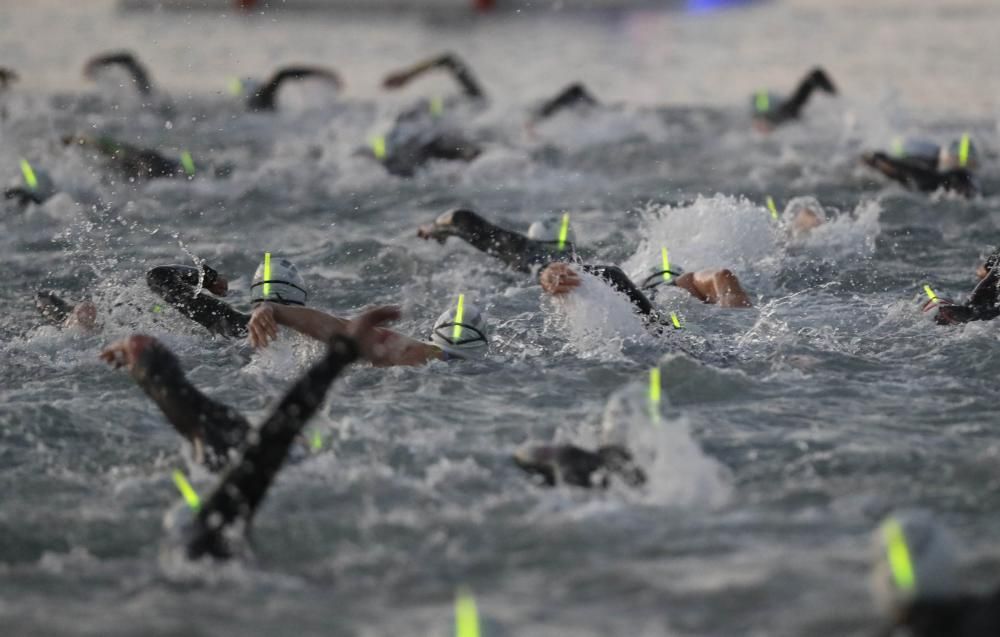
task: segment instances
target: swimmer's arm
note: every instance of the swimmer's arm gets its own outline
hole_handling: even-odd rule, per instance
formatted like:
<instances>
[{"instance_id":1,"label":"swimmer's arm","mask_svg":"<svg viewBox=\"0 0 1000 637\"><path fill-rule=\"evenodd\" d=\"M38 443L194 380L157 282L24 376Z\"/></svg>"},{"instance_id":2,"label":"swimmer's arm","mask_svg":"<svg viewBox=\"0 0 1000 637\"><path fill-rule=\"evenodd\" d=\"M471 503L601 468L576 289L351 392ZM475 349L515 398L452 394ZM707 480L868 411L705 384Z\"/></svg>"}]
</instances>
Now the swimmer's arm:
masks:
<instances>
[{"instance_id":1,"label":"swimmer's arm","mask_svg":"<svg viewBox=\"0 0 1000 637\"><path fill-rule=\"evenodd\" d=\"M442 68L450 72L454 78L458 82L466 96L475 99L485 98L485 93L467 65L456 54L448 53L441 56L423 61L407 69L392 73L384 79L383 84L384 88L398 88L404 86L414 79L433 69Z\"/></svg>"},{"instance_id":2,"label":"swimmer's arm","mask_svg":"<svg viewBox=\"0 0 1000 637\"><path fill-rule=\"evenodd\" d=\"M255 94L250 96L248 104L252 110L274 110L276 106L277 93L283 83L289 80L311 78L319 78L327 81L337 88L341 88L343 84L338 74L331 70L317 67L288 67L277 70L269 79Z\"/></svg>"},{"instance_id":3,"label":"swimmer's arm","mask_svg":"<svg viewBox=\"0 0 1000 637\"><path fill-rule=\"evenodd\" d=\"M195 559L208 555L222 560L231 556L225 537L228 528L239 520L248 525L286 458L289 449L305 425L322 403L329 387L344 368L359 356L358 346L354 340L345 336L337 336L331 343L328 352L295 383L269 418L256 432L244 449L240 462L229 469L198 512L187 545L188 558Z\"/></svg>"},{"instance_id":4,"label":"swimmer's arm","mask_svg":"<svg viewBox=\"0 0 1000 637\"><path fill-rule=\"evenodd\" d=\"M275 323L289 328L321 342L327 342L335 336L345 334L350 322L346 320L311 308L263 303L255 309L250 325L250 336L253 346L265 346L278 335L276 330L268 321L268 315L272 316ZM418 366L444 357L442 351L435 346L413 339L388 328L377 328L375 332L382 348L378 355L371 357L371 364L376 367L395 366Z\"/></svg>"},{"instance_id":5,"label":"swimmer's arm","mask_svg":"<svg viewBox=\"0 0 1000 637\"><path fill-rule=\"evenodd\" d=\"M547 119L568 108L581 104L593 106L599 103L582 84L575 83L561 90L556 96L546 101L537 111L535 119L540 120Z\"/></svg>"},{"instance_id":6,"label":"swimmer's arm","mask_svg":"<svg viewBox=\"0 0 1000 637\"><path fill-rule=\"evenodd\" d=\"M131 367L130 372L136 382L157 405L177 432L193 444L204 434L205 441L219 458L226 458L229 452L241 444L250 425L239 413L229 407L206 396L188 381L175 355L157 340L146 348Z\"/></svg>"},{"instance_id":7,"label":"swimmer's arm","mask_svg":"<svg viewBox=\"0 0 1000 637\"><path fill-rule=\"evenodd\" d=\"M147 283L152 291L182 314L213 332L232 337L246 336L246 328L249 316L235 310L228 304L207 294L203 291L195 293L197 282L197 269L186 266L157 266L147 271ZM225 294L228 283L212 269L206 267L204 287L218 294Z\"/></svg>"},{"instance_id":8,"label":"swimmer's arm","mask_svg":"<svg viewBox=\"0 0 1000 637\"><path fill-rule=\"evenodd\" d=\"M599 277L603 279L615 289L625 294L629 299L643 315L651 315L654 310L652 303L648 299L622 270L616 266L582 265L584 271Z\"/></svg>"},{"instance_id":9,"label":"swimmer's arm","mask_svg":"<svg viewBox=\"0 0 1000 637\"><path fill-rule=\"evenodd\" d=\"M121 66L129 72L140 93L147 96L152 90L152 83L150 79L150 75L144 66L130 52L117 52L93 57L84 66L84 75L91 78L98 69L108 66Z\"/></svg>"},{"instance_id":10,"label":"swimmer's arm","mask_svg":"<svg viewBox=\"0 0 1000 637\"><path fill-rule=\"evenodd\" d=\"M534 241L521 234L501 228L495 225L484 222L484 230L475 230L468 232L457 231L456 234L477 249L502 261L511 268L525 272L530 271L530 264L545 261L540 256Z\"/></svg>"},{"instance_id":11,"label":"swimmer's arm","mask_svg":"<svg viewBox=\"0 0 1000 637\"><path fill-rule=\"evenodd\" d=\"M975 308L980 308L988 310L996 308L1000 291L997 286L1000 285L1000 274L997 267L993 267L988 273L977 285L974 289L966 305Z\"/></svg>"}]
</instances>

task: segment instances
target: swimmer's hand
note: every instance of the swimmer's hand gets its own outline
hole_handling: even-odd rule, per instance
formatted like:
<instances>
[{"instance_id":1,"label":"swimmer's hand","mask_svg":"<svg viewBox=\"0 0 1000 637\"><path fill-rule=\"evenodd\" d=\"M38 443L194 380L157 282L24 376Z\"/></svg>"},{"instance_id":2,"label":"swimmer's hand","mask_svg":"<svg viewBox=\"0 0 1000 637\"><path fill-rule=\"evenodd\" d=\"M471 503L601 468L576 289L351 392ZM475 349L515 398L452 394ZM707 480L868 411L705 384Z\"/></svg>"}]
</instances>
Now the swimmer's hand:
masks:
<instances>
[{"instance_id":1,"label":"swimmer's hand","mask_svg":"<svg viewBox=\"0 0 1000 637\"><path fill-rule=\"evenodd\" d=\"M101 352L100 358L116 369L124 367L128 370L132 371L142 353L147 349L158 342L151 336L137 334L111 344Z\"/></svg>"},{"instance_id":2,"label":"swimmer's hand","mask_svg":"<svg viewBox=\"0 0 1000 637\"><path fill-rule=\"evenodd\" d=\"M396 73L392 73L385 77L382 84L383 88L388 89L396 89L404 86L411 78L412 73L406 72L398 72Z\"/></svg>"},{"instance_id":3,"label":"swimmer's hand","mask_svg":"<svg viewBox=\"0 0 1000 637\"><path fill-rule=\"evenodd\" d=\"M97 309L95 304L88 300L80 302L66 319L65 326L69 328L78 327L86 331L94 331L97 327Z\"/></svg>"},{"instance_id":4,"label":"swimmer's hand","mask_svg":"<svg viewBox=\"0 0 1000 637\"><path fill-rule=\"evenodd\" d=\"M228 280L220 275L217 274L210 282L206 282L205 289L217 296L223 297L227 295L228 291Z\"/></svg>"},{"instance_id":5,"label":"swimmer's hand","mask_svg":"<svg viewBox=\"0 0 1000 637\"><path fill-rule=\"evenodd\" d=\"M418 226L417 235L420 239L429 240L433 239L438 241L439 243L444 244L450 233L445 227L440 226L435 223Z\"/></svg>"},{"instance_id":6,"label":"swimmer's hand","mask_svg":"<svg viewBox=\"0 0 1000 637\"><path fill-rule=\"evenodd\" d=\"M565 263L557 262L549 265L540 273L540 283L543 290L552 295L562 295L570 292L581 284L580 277L570 265Z\"/></svg>"},{"instance_id":7,"label":"swimmer's hand","mask_svg":"<svg viewBox=\"0 0 1000 637\"><path fill-rule=\"evenodd\" d=\"M273 304L264 302L258 305L253 311L248 325L249 339L252 346L256 348L262 348L266 347L273 341L277 340L278 336L278 323L275 316L275 309Z\"/></svg>"},{"instance_id":8,"label":"swimmer's hand","mask_svg":"<svg viewBox=\"0 0 1000 637\"><path fill-rule=\"evenodd\" d=\"M360 355L364 358L374 363L383 359L385 355L387 330L378 329L386 324L397 320L401 317L400 308L393 306L382 306L367 310L346 324L345 334L356 341Z\"/></svg>"}]
</instances>

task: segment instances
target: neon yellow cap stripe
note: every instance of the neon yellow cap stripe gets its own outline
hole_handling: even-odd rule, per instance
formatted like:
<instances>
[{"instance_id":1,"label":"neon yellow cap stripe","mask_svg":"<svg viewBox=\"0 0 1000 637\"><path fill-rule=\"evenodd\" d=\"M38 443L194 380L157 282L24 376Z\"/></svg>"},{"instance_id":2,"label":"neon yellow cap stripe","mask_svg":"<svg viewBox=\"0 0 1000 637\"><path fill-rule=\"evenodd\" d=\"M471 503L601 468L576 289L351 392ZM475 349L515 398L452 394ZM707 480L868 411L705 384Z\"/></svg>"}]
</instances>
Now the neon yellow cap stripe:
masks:
<instances>
[{"instance_id":1,"label":"neon yellow cap stripe","mask_svg":"<svg viewBox=\"0 0 1000 637\"><path fill-rule=\"evenodd\" d=\"M887 546L887 556L895 584L900 589L906 592L912 592L916 586L916 578L905 536L901 526L896 519L888 519L882 527L883 538Z\"/></svg>"},{"instance_id":2,"label":"neon yellow cap stripe","mask_svg":"<svg viewBox=\"0 0 1000 637\"><path fill-rule=\"evenodd\" d=\"M317 452L321 450L323 445L323 441L321 433L317 430L318 431L314 431L310 441L310 447L313 452Z\"/></svg>"},{"instance_id":3,"label":"neon yellow cap stripe","mask_svg":"<svg viewBox=\"0 0 1000 637\"><path fill-rule=\"evenodd\" d=\"M382 135L371 138L370 145L374 155L380 161L384 159L386 155L386 138Z\"/></svg>"},{"instance_id":4,"label":"neon yellow cap stripe","mask_svg":"<svg viewBox=\"0 0 1000 637\"><path fill-rule=\"evenodd\" d=\"M271 279L271 253L266 251L264 258L264 272L263 276L264 280L263 288L262 292L265 299L269 296L271 287L270 281Z\"/></svg>"},{"instance_id":5,"label":"neon yellow cap stripe","mask_svg":"<svg viewBox=\"0 0 1000 637\"><path fill-rule=\"evenodd\" d=\"M455 316L452 340L456 342L460 340L462 329L461 324L463 320L464 310L464 294L460 294L458 300Z\"/></svg>"},{"instance_id":6,"label":"neon yellow cap stripe","mask_svg":"<svg viewBox=\"0 0 1000 637\"><path fill-rule=\"evenodd\" d=\"M243 82L238 78L231 78L228 83L228 89L231 94L236 97L241 96L244 92Z\"/></svg>"},{"instance_id":7,"label":"neon yellow cap stripe","mask_svg":"<svg viewBox=\"0 0 1000 637\"><path fill-rule=\"evenodd\" d=\"M661 375L659 367L653 367L650 371L649 400L650 414L652 421L656 423L659 422L661 394Z\"/></svg>"},{"instance_id":8,"label":"neon yellow cap stripe","mask_svg":"<svg viewBox=\"0 0 1000 637\"><path fill-rule=\"evenodd\" d=\"M662 247L661 251L662 259L663 280L668 282L671 278L669 260L668 255L668 251L666 247Z\"/></svg>"},{"instance_id":9,"label":"neon yellow cap stripe","mask_svg":"<svg viewBox=\"0 0 1000 637\"><path fill-rule=\"evenodd\" d=\"M200 510L200 499L197 493L190 484L182 471L178 470L174 470L172 476L175 484L184 499L190 508L194 511Z\"/></svg>"},{"instance_id":10,"label":"neon yellow cap stripe","mask_svg":"<svg viewBox=\"0 0 1000 637\"><path fill-rule=\"evenodd\" d=\"M779 217L775 202L771 196L767 196L766 201L767 206L770 212L773 219L777 220Z\"/></svg>"},{"instance_id":11,"label":"neon yellow cap stripe","mask_svg":"<svg viewBox=\"0 0 1000 637\"><path fill-rule=\"evenodd\" d=\"M755 102L755 107L758 112L765 112L769 110L770 106L769 95L766 90L761 90L756 93Z\"/></svg>"},{"instance_id":12,"label":"neon yellow cap stripe","mask_svg":"<svg viewBox=\"0 0 1000 637\"><path fill-rule=\"evenodd\" d=\"M959 166L965 168L968 162L970 149L970 138L967 133L962 135L959 147Z\"/></svg>"},{"instance_id":13,"label":"neon yellow cap stripe","mask_svg":"<svg viewBox=\"0 0 1000 637\"><path fill-rule=\"evenodd\" d=\"M466 589L459 589L456 594L455 607L455 637L480 637L480 624L478 610L475 600L470 592Z\"/></svg>"},{"instance_id":14,"label":"neon yellow cap stripe","mask_svg":"<svg viewBox=\"0 0 1000 637\"><path fill-rule=\"evenodd\" d=\"M191 154L187 151L183 151L180 155L180 161L184 170L189 176L193 176L196 172L196 168Z\"/></svg>"},{"instance_id":15,"label":"neon yellow cap stripe","mask_svg":"<svg viewBox=\"0 0 1000 637\"><path fill-rule=\"evenodd\" d=\"M904 150L903 139L900 137L895 137L892 141L890 147L890 151L893 156L898 157L904 157Z\"/></svg>"},{"instance_id":16,"label":"neon yellow cap stripe","mask_svg":"<svg viewBox=\"0 0 1000 637\"><path fill-rule=\"evenodd\" d=\"M558 242L558 246L559 250L564 250L568 234L570 216L568 212L563 214L562 219Z\"/></svg>"},{"instance_id":17,"label":"neon yellow cap stripe","mask_svg":"<svg viewBox=\"0 0 1000 637\"><path fill-rule=\"evenodd\" d=\"M435 97L430 100L429 109L432 115L437 116L442 115L444 108L444 100L440 97Z\"/></svg>"},{"instance_id":18,"label":"neon yellow cap stripe","mask_svg":"<svg viewBox=\"0 0 1000 637\"><path fill-rule=\"evenodd\" d=\"M924 290L926 294L931 301L937 301L938 299L937 295L933 291L929 285L925 285Z\"/></svg>"},{"instance_id":19,"label":"neon yellow cap stripe","mask_svg":"<svg viewBox=\"0 0 1000 637\"><path fill-rule=\"evenodd\" d=\"M38 183L37 178L33 169L29 162L25 159L20 159L20 166L23 178L26 184L32 191L36 191L38 187Z\"/></svg>"},{"instance_id":20,"label":"neon yellow cap stripe","mask_svg":"<svg viewBox=\"0 0 1000 637\"><path fill-rule=\"evenodd\" d=\"M682 324L678 317L678 316L675 312L671 312L670 315L672 323L675 329L682 329Z\"/></svg>"}]
</instances>

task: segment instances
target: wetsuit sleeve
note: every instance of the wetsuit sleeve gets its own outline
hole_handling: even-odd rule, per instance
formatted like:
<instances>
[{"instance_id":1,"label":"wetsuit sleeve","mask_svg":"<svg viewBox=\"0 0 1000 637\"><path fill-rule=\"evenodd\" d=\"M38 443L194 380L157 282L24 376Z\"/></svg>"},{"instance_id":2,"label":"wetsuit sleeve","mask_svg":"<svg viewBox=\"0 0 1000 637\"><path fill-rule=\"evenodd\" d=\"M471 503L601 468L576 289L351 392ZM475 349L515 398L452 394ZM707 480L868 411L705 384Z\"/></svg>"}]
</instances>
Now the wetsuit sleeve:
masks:
<instances>
[{"instance_id":1,"label":"wetsuit sleeve","mask_svg":"<svg viewBox=\"0 0 1000 637\"><path fill-rule=\"evenodd\" d=\"M131 371L134 380L157 405L177 432L192 443L199 439L206 444L205 462L210 469L217 470L228 464L229 454L242 445L250 428L249 423L235 410L206 396L188 381L175 355L159 342L155 341L142 352Z\"/></svg>"},{"instance_id":2,"label":"wetsuit sleeve","mask_svg":"<svg viewBox=\"0 0 1000 637\"><path fill-rule=\"evenodd\" d=\"M453 54L448 54L439 59L439 65L449 70L462 89L466 96L475 99L485 98L485 94L476 78L467 64L457 56Z\"/></svg>"},{"instance_id":3,"label":"wetsuit sleeve","mask_svg":"<svg viewBox=\"0 0 1000 637\"><path fill-rule=\"evenodd\" d=\"M118 52L95 57L88 61L85 67L85 73L90 75L102 67L113 66L119 66L125 69L132 77L139 92L144 95L149 95L152 91L152 84L148 70L129 52Z\"/></svg>"},{"instance_id":4,"label":"wetsuit sleeve","mask_svg":"<svg viewBox=\"0 0 1000 637\"><path fill-rule=\"evenodd\" d=\"M38 204L45 202L37 193L22 187L16 186L8 188L4 191L4 195L5 199L13 199L17 200L18 204L23 206L31 202Z\"/></svg>"},{"instance_id":5,"label":"wetsuit sleeve","mask_svg":"<svg viewBox=\"0 0 1000 637\"><path fill-rule=\"evenodd\" d=\"M184 315L214 333L229 337L243 337L247 335L247 327L250 317L233 309L230 305L202 291L195 294L198 278L198 269L187 266L157 266L147 271L147 282L151 290ZM216 272L206 267L206 284L210 285L213 278L219 276Z\"/></svg>"},{"instance_id":6,"label":"wetsuit sleeve","mask_svg":"<svg viewBox=\"0 0 1000 637\"><path fill-rule=\"evenodd\" d=\"M880 172L887 177L908 187L915 188L928 193L938 189L943 183L941 175L935 171L918 163L891 157L880 151L863 156L863 161Z\"/></svg>"},{"instance_id":7,"label":"wetsuit sleeve","mask_svg":"<svg viewBox=\"0 0 1000 637\"><path fill-rule=\"evenodd\" d=\"M226 538L226 532L239 522L244 526L249 523L285 460L288 450L307 422L323 402L328 388L345 367L358 358L358 349L354 340L344 336L336 336L322 359L316 363L295 383L269 418L254 434L250 435L239 462L228 470L196 516L187 545L187 555L194 560L206 555L222 559L232 556Z\"/></svg>"},{"instance_id":8,"label":"wetsuit sleeve","mask_svg":"<svg viewBox=\"0 0 1000 637\"><path fill-rule=\"evenodd\" d=\"M545 256L544 251L539 250L536 242L521 234L498 227L484 220L480 220L474 227L456 227L456 234L475 248L500 260L510 267L521 271L528 272L532 264L544 263L550 261Z\"/></svg>"},{"instance_id":9,"label":"wetsuit sleeve","mask_svg":"<svg viewBox=\"0 0 1000 637\"><path fill-rule=\"evenodd\" d=\"M575 83L563 89L560 93L545 102L538 110L536 115L536 119L541 120L547 119L564 110L580 104L593 106L599 103L590 93L585 86L579 83Z\"/></svg>"},{"instance_id":10,"label":"wetsuit sleeve","mask_svg":"<svg viewBox=\"0 0 1000 637\"><path fill-rule=\"evenodd\" d=\"M787 100L781 104L780 111L782 119L791 119L798 118L802 109L816 89L821 88L834 94L836 90L826 73L821 69L815 69L801 81L794 94Z\"/></svg>"},{"instance_id":11,"label":"wetsuit sleeve","mask_svg":"<svg viewBox=\"0 0 1000 637\"><path fill-rule=\"evenodd\" d=\"M643 315L652 315L654 311L653 305L624 272L616 266L590 265L581 265L584 271L603 279L613 288L625 294Z\"/></svg>"},{"instance_id":12,"label":"wetsuit sleeve","mask_svg":"<svg viewBox=\"0 0 1000 637\"><path fill-rule=\"evenodd\" d=\"M338 88L343 85L340 77L332 71L315 67L288 67L279 70L254 94L248 98L248 107L252 110L263 110L270 111L275 110L277 105L276 101L278 91L283 83L289 80L295 80L309 78L319 78L327 80Z\"/></svg>"},{"instance_id":13,"label":"wetsuit sleeve","mask_svg":"<svg viewBox=\"0 0 1000 637\"><path fill-rule=\"evenodd\" d=\"M992 267L986 277L981 280L974 289L966 305L973 310L979 320L989 320L1000 316L1000 308L998 308L998 286L1000 282L1000 274L997 267Z\"/></svg>"}]
</instances>

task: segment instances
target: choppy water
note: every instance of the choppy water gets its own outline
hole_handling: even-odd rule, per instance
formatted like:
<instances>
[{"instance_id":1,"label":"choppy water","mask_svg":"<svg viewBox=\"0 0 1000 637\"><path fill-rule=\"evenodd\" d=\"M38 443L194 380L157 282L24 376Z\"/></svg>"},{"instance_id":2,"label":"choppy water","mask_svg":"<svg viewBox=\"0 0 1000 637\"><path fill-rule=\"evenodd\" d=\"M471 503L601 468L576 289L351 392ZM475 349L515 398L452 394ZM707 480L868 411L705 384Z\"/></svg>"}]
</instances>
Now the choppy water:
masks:
<instances>
[{"instance_id":1,"label":"choppy water","mask_svg":"<svg viewBox=\"0 0 1000 637\"><path fill-rule=\"evenodd\" d=\"M994 4L773 2L720 14L519 15L484 23L364 22L360 19L118 15L99 4L48 2L0 6L0 62L21 70L22 82L2 98L7 115L0 123L0 163L14 179L19 156L27 156L50 171L66 192L23 213L4 203L0 240L5 262L0 354L0 624L3 634L184 635L444 635L449 631L452 594L459 583L474 588L491 635L863 635L876 623L867 596L868 534L883 513L904 505L932 508L956 529L968 551L970 584L990 585L1000 527L995 405L996 325L936 328L915 309L922 283L955 297L972 288L974 264L999 237L1000 201L920 197L874 181L855 164L859 150L884 145L894 133L920 132L942 142L968 129L991 158L997 147ZM401 303L401 331L420 336L461 291L487 309L494 346L488 361L407 369L356 368L336 383L328 408L312 423L328 440L324 452L284 471L256 521L257 561L214 569L159 562L161 520L177 499L169 471L186 464L179 441L135 384L96 360L100 346L136 330L155 334L175 349L196 384L257 419L317 349L290 337L262 356L242 344L213 339L175 315L108 309L124 300L152 306L141 275L148 266L200 257L232 277L237 299L264 250L288 254L305 273L317 307L349 314L370 303ZM536 284L452 239L444 247L415 238L416 226L459 204L523 231L538 214L570 210L579 242L636 275L657 262L661 244L686 268L730 267L753 294L755 309L725 312L677 294L659 300L686 319L688 330L661 339L645 334L622 301L597 284L566 304L542 297ZM376 81L385 70L446 47L465 53L496 99L467 125L491 142L472 165L435 165L412 180L396 179L351 153L413 97L450 88L437 80L377 102ZM525 440L594 442L622 438L637 450L653 479L645 493L542 490L530 485L508 459ZM56 142L61 134L95 130L235 166L232 178L178 183L125 184ZM328 62L342 70L350 88L334 103L317 89L289 88L277 116L243 114L221 90L227 77L288 61ZM761 84L788 89L813 62L826 65L846 95L814 103L804 124L764 138L749 131L745 96ZM76 77L85 55L116 46L134 47L171 97L168 117L108 84L103 97ZM521 127L527 107L574 78L623 107L587 119L564 116L528 136ZM106 328L97 336L39 326L30 295L42 286L97 299ZM779 200L813 194L841 215L806 240L789 240L760 204L767 193ZM659 430L648 423L643 398L648 367L661 364L669 403ZM986 192L1000 192L996 166L989 160L981 176ZM196 485L207 490L212 478L195 469Z\"/></svg>"}]
</instances>

